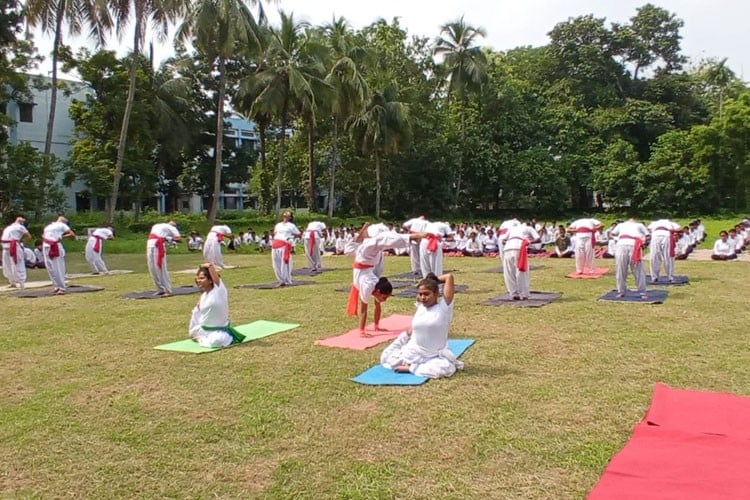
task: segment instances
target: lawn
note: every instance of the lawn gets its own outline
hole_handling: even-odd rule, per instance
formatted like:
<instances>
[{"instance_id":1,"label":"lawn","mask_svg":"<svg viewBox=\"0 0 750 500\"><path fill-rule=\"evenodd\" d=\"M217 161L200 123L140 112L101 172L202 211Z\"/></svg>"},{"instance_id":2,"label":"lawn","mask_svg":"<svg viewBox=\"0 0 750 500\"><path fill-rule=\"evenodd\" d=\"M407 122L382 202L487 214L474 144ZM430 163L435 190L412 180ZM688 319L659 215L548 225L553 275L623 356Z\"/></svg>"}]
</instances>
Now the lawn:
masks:
<instances>
[{"instance_id":1,"label":"lawn","mask_svg":"<svg viewBox=\"0 0 750 500\"><path fill-rule=\"evenodd\" d=\"M152 288L142 253L105 255L111 269L134 269L134 274L83 279L77 283L105 286L103 292L36 299L0 298L2 348L0 352L0 464L3 497L175 498L440 498L579 499L592 488L612 455L621 448L647 408L655 381L678 387L750 394L750 309L747 304L748 262L677 262L678 274L689 274L691 285L669 289L669 297L663 305L599 303L597 297L614 286L613 272L599 280L571 280L563 277L574 268L571 260L539 259L531 277L532 289L563 291L562 299L540 309L481 307L479 301L502 292L502 275L480 272L497 264L497 259L446 258L446 268L456 269L456 282L470 285L469 293L457 294L452 336L478 340L463 356L467 368L450 379L435 380L419 387L367 387L348 380L376 362L383 347L358 352L313 346L315 340L355 326L343 313L347 295L333 290L352 279L348 257L324 257L324 266L338 269L314 278L316 285L276 290L230 289L232 322L239 324L261 319L300 323L300 328L205 356L156 351L153 346L184 337L195 295L140 301L119 299L121 293ZM242 266L223 273L228 286L273 279L269 255L227 255L227 263ZM171 271L195 267L201 256L179 253L168 257ZM392 297L384 306L386 313L411 313L414 301ZM385 274L407 271L409 258L390 257ZM68 254L69 273L88 270L79 251ZM192 275L172 273L174 285L191 283ZM45 273L34 270L28 280L45 279ZM611 268L613 261L597 261Z\"/></svg>"}]
</instances>

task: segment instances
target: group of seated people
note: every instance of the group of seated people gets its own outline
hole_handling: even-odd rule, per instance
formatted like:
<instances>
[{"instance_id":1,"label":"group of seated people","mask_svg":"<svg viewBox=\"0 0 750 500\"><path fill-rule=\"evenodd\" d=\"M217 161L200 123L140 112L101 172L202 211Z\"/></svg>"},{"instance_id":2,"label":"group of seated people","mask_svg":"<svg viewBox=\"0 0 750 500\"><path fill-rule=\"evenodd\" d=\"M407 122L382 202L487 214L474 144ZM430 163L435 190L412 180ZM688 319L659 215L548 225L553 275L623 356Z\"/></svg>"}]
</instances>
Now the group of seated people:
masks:
<instances>
[{"instance_id":1,"label":"group of seated people","mask_svg":"<svg viewBox=\"0 0 750 500\"><path fill-rule=\"evenodd\" d=\"M715 241L711 257L714 260L735 260L739 254L743 252L750 241L750 219L746 218L727 231L727 230L720 231L719 238Z\"/></svg>"},{"instance_id":2,"label":"group of seated people","mask_svg":"<svg viewBox=\"0 0 750 500\"><path fill-rule=\"evenodd\" d=\"M258 251L263 252L271 247L271 235L269 231L265 231L261 237L251 227L245 232L241 232L229 241L226 241L227 249L234 250L242 246L255 246ZM203 251L204 240L198 231L192 231L187 241L188 251Z\"/></svg>"}]
</instances>

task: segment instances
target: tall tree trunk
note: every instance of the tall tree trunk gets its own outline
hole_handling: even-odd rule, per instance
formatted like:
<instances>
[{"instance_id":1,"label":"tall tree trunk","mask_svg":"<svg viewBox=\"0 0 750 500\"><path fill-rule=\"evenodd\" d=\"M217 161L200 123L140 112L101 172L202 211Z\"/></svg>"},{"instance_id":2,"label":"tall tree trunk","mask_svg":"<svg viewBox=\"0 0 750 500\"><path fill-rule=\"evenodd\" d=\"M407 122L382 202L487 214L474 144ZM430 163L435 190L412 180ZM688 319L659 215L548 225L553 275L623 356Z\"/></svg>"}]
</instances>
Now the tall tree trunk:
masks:
<instances>
[{"instance_id":1,"label":"tall tree trunk","mask_svg":"<svg viewBox=\"0 0 750 500\"><path fill-rule=\"evenodd\" d=\"M260 164L261 172L259 180L259 198L260 212L262 215L266 215L269 204L266 195L263 179L267 168L266 161L266 125L265 120L261 119L258 124L259 130L260 154Z\"/></svg>"},{"instance_id":2,"label":"tall tree trunk","mask_svg":"<svg viewBox=\"0 0 750 500\"><path fill-rule=\"evenodd\" d=\"M43 213L47 190L51 174L51 149L56 111L56 107L58 90L58 73L59 51L62 41L62 33L65 2L59 0L56 11L55 31L52 54L52 63L50 104L45 140L43 166L38 181L38 197L35 203L35 221L40 221Z\"/></svg>"},{"instance_id":3,"label":"tall tree trunk","mask_svg":"<svg viewBox=\"0 0 750 500\"><path fill-rule=\"evenodd\" d=\"M218 66L219 74L219 88L216 117L217 117L216 132L214 177L214 186L212 200L207 216L208 223L214 224L218 211L218 205L220 196L221 188L222 158L223 148L223 136L224 126L223 122L224 116L224 106L226 79L226 71L224 58L220 57Z\"/></svg>"},{"instance_id":4,"label":"tall tree trunk","mask_svg":"<svg viewBox=\"0 0 750 500\"><path fill-rule=\"evenodd\" d=\"M275 211L278 215L281 209L281 192L284 154L285 142L285 134L287 123L287 103L286 99L282 107L281 120L281 128L279 142L279 154L277 170L276 197Z\"/></svg>"},{"instance_id":5,"label":"tall tree trunk","mask_svg":"<svg viewBox=\"0 0 750 500\"><path fill-rule=\"evenodd\" d=\"M380 217L381 189L381 181L380 156L378 151L376 149L375 153L376 181L376 198L375 217L378 218Z\"/></svg>"},{"instance_id":6,"label":"tall tree trunk","mask_svg":"<svg viewBox=\"0 0 750 500\"><path fill-rule=\"evenodd\" d=\"M308 195L308 207L310 212L317 211L315 173L314 148L314 121L312 120L308 127Z\"/></svg>"},{"instance_id":7,"label":"tall tree trunk","mask_svg":"<svg viewBox=\"0 0 750 500\"><path fill-rule=\"evenodd\" d=\"M328 217L332 219L335 205L335 199L334 195L336 166L339 160L338 141L338 119L334 116L333 145L333 159L331 163L330 174L330 180L328 198Z\"/></svg>"},{"instance_id":8,"label":"tall tree trunk","mask_svg":"<svg viewBox=\"0 0 750 500\"><path fill-rule=\"evenodd\" d=\"M129 123L134 103L137 73L139 64L141 31L142 27L138 21L135 21L134 46L129 74L129 85L127 99L123 117L118 145L116 161L111 194L110 194L106 217L106 223L110 225L113 223L115 209L119 193L119 187L126 148ZM140 19L140 13L136 10L136 19Z\"/></svg>"},{"instance_id":9,"label":"tall tree trunk","mask_svg":"<svg viewBox=\"0 0 750 500\"><path fill-rule=\"evenodd\" d=\"M462 177L464 156L465 138L465 114L464 110L465 100L462 99L461 117L460 142L461 140L460 148L460 152L457 170L458 170L456 178L456 190L454 198L454 206L458 208L459 194L460 196Z\"/></svg>"}]
</instances>

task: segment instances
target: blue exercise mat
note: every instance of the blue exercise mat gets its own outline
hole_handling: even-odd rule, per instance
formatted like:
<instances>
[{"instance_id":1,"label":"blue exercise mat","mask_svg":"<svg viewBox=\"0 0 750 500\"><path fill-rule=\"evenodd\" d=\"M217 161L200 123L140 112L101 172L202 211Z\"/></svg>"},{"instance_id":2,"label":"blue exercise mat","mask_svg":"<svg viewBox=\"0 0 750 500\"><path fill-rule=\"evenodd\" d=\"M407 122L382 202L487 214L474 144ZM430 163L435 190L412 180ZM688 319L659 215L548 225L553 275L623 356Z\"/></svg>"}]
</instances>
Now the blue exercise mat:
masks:
<instances>
[{"instance_id":1,"label":"blue exercise mat","mask_svg":"<svg viewBox=\"0 0 750 500\"><path fill-rule=\"evenodd\" d=\"M671 282L666 276L661 276L654 282L649 274L647 277L647 285L665 286L674 285L684 285L689 284L689 280L688 276L684 275L674 275Z\"/></svg>"},{"instance_id":2,"label":"blue exercise mat","mask_svg":"<svg viewBox=\"0 0 750 500\"><path fill-rule=\"evenodd\" d=\"M420 385L426 382L429 378L415 375L410 373L400 373L377 364L350 380L358 383L368 385ZM473 339L448 339L448 347L458 358L476 341Z\"/></svg>"},{"instance_id":3,"label":"blue exercise mat","mask_svg":"<svg viewBox=\"0 0 750 500\"><path fill-rule=\"evenodd\" d=\"M629 290L624 297L617 297L617 291L613 290L599 297L598 301L611 301L635 303L654 304L662 304L667 297L668 293L666 290L654 289L650 289L645 292L648 298L642 298L639 292Z\"/></svg>"}]
</instances>

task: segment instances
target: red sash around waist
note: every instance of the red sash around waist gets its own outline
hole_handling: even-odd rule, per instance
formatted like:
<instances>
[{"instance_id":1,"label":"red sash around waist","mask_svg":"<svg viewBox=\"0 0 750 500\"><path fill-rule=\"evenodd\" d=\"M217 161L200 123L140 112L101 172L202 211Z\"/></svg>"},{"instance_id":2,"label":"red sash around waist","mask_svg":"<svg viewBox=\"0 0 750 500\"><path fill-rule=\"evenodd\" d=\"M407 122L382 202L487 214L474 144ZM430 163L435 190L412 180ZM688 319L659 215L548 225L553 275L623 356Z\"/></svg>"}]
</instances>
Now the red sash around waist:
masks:
<instances>
[{"instance_id":1,"label":"red sash around waist","mask_svg":"<svg viewBox=\"0 0 750 500\"><path fill-rule=\"evenodd\" d=\"M314 252L318 251L317 250L316 239L316 231L309 231L309 245L308 254L311 256L315 256Z\"/></svg>"},{"instance_id":2,"label":"red sash around waist","mask_svg":"<svg viewBox=\"0 0 750 500\"><path fill-rule=\"evenodd\" d=\"M427 242L427 250L430 252L434 252L438 250L439 242L443 239L440 235L429 233L427 235L428 244Z\"/></svg>"},{"instance_id":3,"label":"red sash around waist","mask_svg":"<svg viewBox=\"0 0 750 500\"><path fill-rule=\"evenodd\" d=\"M149 234L148 239L152 240L156 240L155 244L158 251L157 256L157 266L161 269L163 266L164 259L166 254L166 248L165 244L166 238L161 237L156 235L152 233L153 234Z\"/></svg>"},{"instance_id":4,"label":"red sash around waist","mask_svg":"<svg viewBox=\"0 0 750 500\"><path fill-rule=\"evenodd\" d=\"M631 258L631 262L635 264L636 263L640 263L642 259L642 250L643 240L637 237L628 235L621 235L620 238L625 239L630 239L634 241L634 249Z\"/></svg>"},{"instance_id":5,"label":"red sash around waist","mask_svg":"<svg viewBox=\"0 0 750 500\"><path fill-rule=\"evenodd\" d=\"M528 271L528 248L529 242L526 238L518 237L512 237L508 240L521 240L521 246L519 250L519 255L517 261L517 267L519 271L524 272Z\"/></svg>"},{"instance_id":6,"label":"red sash around waist","mask_svg":"<svg viewBox=\"0 0 750 500\"><path fill-rule=\"evenodd\" d=\"M677 239L677 235L675 231L669 228L663 227L658 227L653 230L656 231L660 230L664 231L668 231L670 236L669 247L669 257L675 257L675 251Z\"/></svg>"},{"instance_id":7,"label":"red sash around waist","mask_svg":"<svg viewBox=\"0 0 750 500\"><path fill-rule=\"evenodd\" d=\"M576 228L575 231L576 234L581 233L586 234L590 234L590 244L592 248L594 247L595 243L595 235L597 231L596 229L581 227L583 228Z\"/></svg>"},{"instance_id":8,"label":"red sash around waist","mask_svg":"<svg viewBox=\"0 0 750 500\"><path fill-rule=\"evenodd\" d=\"M95 242L93 246L93 250L98 253L100 252L101 248L101 242L104 238L100 236L94 235L91 236L95 238Z\"/></svg>"},{"instance_id":9,"label":"red sash around waist","mask_svg":"<svg viewBox=\"0 0 750 500\"><path fill-rule=\"evenodd\" d=\"M215 231L211 231L211 233L215 234L216 238L218 242L223 242L224 236L223 234Z\"/></svg>"},{"instance_id":10,"label":"red sash around waist","mask_svg":"<svg viewBox=\"0 0 750 500\"><path fill-rule=\"evenodd\" d=\"M350 290L346 311L348 316L355 316L358 314L359 300L359 291L357 287L352 284Z\"/></svg>"},{"instance_id":11,"label":"red sash around waist","mask_svg":"<svg viewBox=\"0 0 750 500\"><path fill-rule=\"evenodd\" d=\"M13 239L9 240L1 240L0 243L9 244L9 254L12 259L17 263L19 262L18 255L18 240Z\"/></svg>"},{"instance_id":12,"label":"red sash around waist","mask_svg":"<svg viewBox=\"0 0 750 500\"><path fill-rule=\"evenodd\" d=\"M48 244L50 248L49 247L48 255L51 260L60 256L60 242L56 240L51 240L46 238L42 238L44 242Z\"/></svg>"},{"instance_id":13,"label":"red sash around waist","mask_svg":"<svg viewBox=\"0 0 750 500\"><path fill-rule=\"evenodd\" d=\"M355 260L352 264L353 268L362 270L363 269L369 269L374 267L373 265L362 263Z\"/></svg>"},{"instance_id":14,"label":"red sash around waist","mask_svg":"<svg viewBox=\"0 0 750 500\"><path fill-rule=\"evenodd\" d=\"M289 262L291 254L292 244L286 240L272 239L272 248L275 249L284 248L283 259L285 263Z\"/></svg>"}]
</instances>

